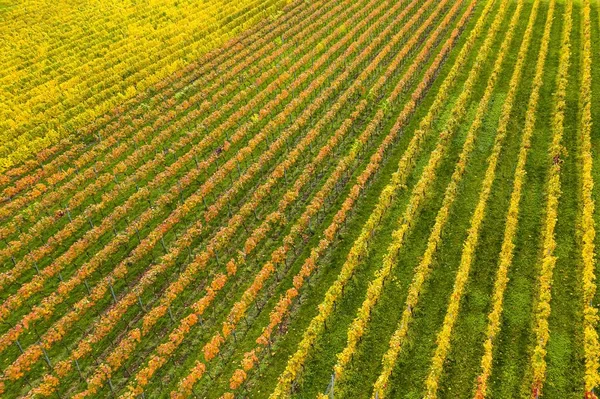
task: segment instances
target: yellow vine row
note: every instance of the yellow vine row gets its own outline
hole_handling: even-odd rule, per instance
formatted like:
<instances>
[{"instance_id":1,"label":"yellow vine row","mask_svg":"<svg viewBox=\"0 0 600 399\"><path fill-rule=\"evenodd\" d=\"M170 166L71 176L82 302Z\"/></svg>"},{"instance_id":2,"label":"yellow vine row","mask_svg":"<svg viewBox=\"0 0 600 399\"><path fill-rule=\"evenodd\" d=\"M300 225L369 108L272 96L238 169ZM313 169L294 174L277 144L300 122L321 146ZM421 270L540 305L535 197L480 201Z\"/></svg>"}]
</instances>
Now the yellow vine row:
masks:
<instances>
[{"instance_id":1,"label":"yellow vine row","mask_svg":"<svg viewBox=\"0 0 600 399\"><path fill-rule=\"evenodd\" d=\"M568 73L571 54L570 46L571 46L570 38L572 26L572 17L573 0L567 0L563 21L555 97L554 107L551 124L552 136L552 141L549 152L549 168L546 192L547 196L543 234L543 253L540 262L540 271L538 287L538 295L535 313L534 332L536 345L531 356L531 365L533 376L531 391L531 398L539 398L546 376L546 347L549 337L549 327L548 320L551 310L551 294L553 274L556 258L554 251L556 247L555 231L558 215L558 207L561 191L561 156L564 151L562 140L564 128L564 111L566 107L565 97L569 78Z\"/></svg>"},{"instance_id":2,"label":"yellow vine row","mask_svg":"<svg viewBox=\"0 0 600 399\"><path fill-rule=\"evenodd\" d=\"M582 275L583 283L583 321L585 368L585 378L584 382L586 398L596 398L594 390L600 383L600 376L598 372L600 357L600 345L598 341L598 310L593 304L596 291L595 277L595 246L594 241L596 235L594 217L595 206L593 198L593 188L594 184L592 174L593 164L591 138L592 117L591 113L592 85L591 31L590 0L583 0L582 9L583 18L582 41L582 79L579 104L581 113L580 126L580 146L582 166L581 180L582 224L582 239L581 246L583 265Z\"/></svg>"}]
</instances>

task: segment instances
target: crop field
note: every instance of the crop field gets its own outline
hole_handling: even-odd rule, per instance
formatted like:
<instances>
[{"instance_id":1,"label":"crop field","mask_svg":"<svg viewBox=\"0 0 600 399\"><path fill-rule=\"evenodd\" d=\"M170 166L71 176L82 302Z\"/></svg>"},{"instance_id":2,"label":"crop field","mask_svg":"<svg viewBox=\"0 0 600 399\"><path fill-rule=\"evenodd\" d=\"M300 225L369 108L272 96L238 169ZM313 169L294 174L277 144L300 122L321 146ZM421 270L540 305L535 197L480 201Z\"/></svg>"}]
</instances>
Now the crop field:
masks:
<instances>
[{"instance_id":1,"label":"crop field","mask_svg":"<svg viewBox=\"0 0 600 399\"><path fill-rule=\"evenodd\" d=\"M600 143L600 1L594 0L172 0L136 1L0 0L0 329L0 397L5 398L461 398L596 398L600 396L599 253Z\"/></svg>"}]
</instances>

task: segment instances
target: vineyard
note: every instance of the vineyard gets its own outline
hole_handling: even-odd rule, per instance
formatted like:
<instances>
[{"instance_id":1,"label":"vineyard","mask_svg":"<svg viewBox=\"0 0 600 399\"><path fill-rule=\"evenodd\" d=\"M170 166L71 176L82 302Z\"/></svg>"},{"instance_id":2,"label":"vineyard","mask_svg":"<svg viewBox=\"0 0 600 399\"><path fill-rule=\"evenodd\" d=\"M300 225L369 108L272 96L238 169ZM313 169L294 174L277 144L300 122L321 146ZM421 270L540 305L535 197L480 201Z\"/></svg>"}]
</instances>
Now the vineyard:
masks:
<instances>
[{"instance_id":1,"label":"vineyard","mask_svg":"<svg viewBox=\"0 0 600 399\"><path fill-rule=\"evenodd\" d=\"M0 398L427 398L599 398L600 392L599 250L600 150L600 1L594 0L157 0L152 2L97 0L89 2L1 1L0 112Z\"/></svg>"}]
</instances>

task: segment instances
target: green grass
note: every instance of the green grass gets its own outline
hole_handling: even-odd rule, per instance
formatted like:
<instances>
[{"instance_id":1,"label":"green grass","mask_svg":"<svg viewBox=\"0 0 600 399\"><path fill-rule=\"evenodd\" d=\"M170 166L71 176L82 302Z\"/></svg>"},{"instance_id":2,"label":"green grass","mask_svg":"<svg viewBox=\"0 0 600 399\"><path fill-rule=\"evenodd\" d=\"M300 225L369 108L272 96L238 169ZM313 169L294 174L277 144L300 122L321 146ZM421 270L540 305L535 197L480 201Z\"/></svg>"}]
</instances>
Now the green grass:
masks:
<instances>
[{"instance_id":1,"label":"green grass","mask_svg":"<svg viewBox=\"0 0 600 399\"><path fill-rule=\"evenodd\" d=\"M548 165L549 119L552 109L558 47L552 45L546 66L536 129L527 166L527 188L522 203L515 258L511 270L502 323L502 332L495 349L494 371L491 379L492 397L514 397L528 392L527 377L530 357L532 313L536 292L541 226L543 215L546 170ZM480 371L480 362L499 250L503 236L504 222L531 84L534 68L526 68L516 98L507 138L489 203L473 268L461 306L461 312L453 334L452 347L442 378L441 397L468 397L472 395L476 376ZM408 347L401 355L393 377L392 397L419 397L423 391L420 383L426 376L435 343L435 337L444 316L462 246L484 169L483 165L492 140L499 111L512 69L505 68L481 137L447 227L427 289L416 312ZM557 232L559 262L556 269L550 342L548 348L548 382L545 388L547 397L580 397L583 377L580 323L581 311L573 308L580 295L575 222L578 214L577 189L577 161L576 157L577 79L572 79L569 89L565 141L570 156L565 160L564 179ZM446 182L441 176L400 258L393 281L387 284L383 297L376 307L365 335L344 382L336 387L336 395L366 397L371 393L371 385L378 373L381 358L400 313L412 275L412 270L421 255ZM346 343L346 331L364 297L367 283L380 263L396 219L404 209L404 195L394 207L367 260L355 277L346 296L329 322L329 328L319 341L316 353L306 365L296 396L304 398L324 391L329 382L336 355ZM293 353L293 341L298 342L320 300L308 297L301 307L314 310L299 310L289 324L287 334L277 344L276 354L253 381L250 395L260 395L273 389L273 379L284 366L286 357L279 352ZM534 27L534 33L526 65L535 65L548 5L542 1ZM331 283L344 257L342 252L338 259L334 254L325 263L333 268L320 276L315 289L322 285L321 294ZM573 50L571 76L575 76L579 63L579 2L574 8ZM556 43L560 38L561 18L565 2L558 2L551 40ZM516 38L522 36L532 2L526 2ZM456 159L449 155L439 174L448 177ZM508 63L514 63L519 44L513 44ZM459 143L455 143L451 152L456 156ZM335 250L349 251L348 243ZM485 81L481 80L477 88L480 92Z\"/></svg>"},{"instance_id":2,"label":"green grass","mask_svg":"<svg viewBox=\"0 0 600 399\"><path fill-rule=\"evenodd\" d=\"M376 240L370 255L354 279L348 290L349 295L338 305L338 310L328 325L333 326L327 332L319 344L319 354L312 359L307 365L300 397L310 397L313 393L324 390L327 385L336 353L345 345L346 335L346 327L354 317L356 309L363 300L367 282L372 276L374 269L379 267L381 258L386 251L390 233L394 229L396 219L401 215L411 187L428 158L428 152L432 147L434 139L430 139L419 159L417 167L412 175L408 188L399 198L397 203L383 225L382 231L378 235L381 239ZM461 136L465 134L464 130L457 138L452 146L451 154L440 169L442 177L438 180L434 191L437 195L437 203L440 198L440 192L452 171L456 157L462 143ZM354 369L361 371L359 383L353 385L351 390L354 395L362 390L362 394L370 394L369 386L364 383L365 379L364 365L368 362L373 374L380 363L380 356L374 354L372 348L368 348L369 362L357 361L358 365ZM420 217L428 222L423 224L419 222L413 235L421 237L427 232L435 215L435 210L425 205ZM412 266L399 268L398 273L404 273L405 278L401 279L396 277L395 282L387 285L387 289L399 289L404 290L412 271ZM390 317L386 311L391 307L394 313L398 312L398 306L383 305L389 300L386 292L386 299L382 299L376 308L376 314L373 319L379 319L380 308L385 309L380 313ZM323 285L322 292L326 289L336 276L337 268L330 271L328 267L327 275L318 279L324 278L323 282L315 283L319 286ZM273 385L270 376L266 378L260 378L259 384L252 390L252 394L269 390L263 388L263 384ZM411 255L421 252L425 242L415 242L409 241ZM382 339L380 335L379 323L372 322L376 327L376 338L382 345L387 346L387 339ZM344 261L343 255L338 258L328 259L326 264L333 266ZM394 328L396 314L383 328ZM439 130L443 125L445 117L441 117L437 124ZM459 88L466 75L466 71L457 85ZM405 131L410 132L415 126L414 122ZM397 162L392 161L390 166L392 171ZM435 94L435 87L430 94L430 100ZM477 89L481 93L483 89L481 83ZM282 340L288 341L289 332ZM364 338L367 343L370 338L370 334ZM472 21L476 20L478 13L472 17ZM427 108L427 100L423 105L423 109ZM371 365L372 358L376 358L375 363ZM290 327L295 326L296 322L292 321ZM304 318L303 314L298 314L298 318ZM311 320L307 316L304 324ZM403 254L401 263L406 260ZM336 248L336 252L345 246ZM454 89L457 96L459 89ZM388 297L393 300L393 294ZM275 366L270 365L269 370ZM414 120L419 120L418 115ZM439 81L444 77L441 75ZM369 204L371 208L375 205Z\"/></svg>"},{"instance_id":3,"label":"green grass","mask_svg":"<svg viewBox=\"0 0 600 399\"><path fill-rule=\"evenodd\" d=\"M490 398L530 397L531 353L536 343L533 331L545 210L551 127L561 31L566 0L557 1L532 142L529 151L514 254L505 295L500 333L494 343L494 361L490 381ZM453 286L463 247L478 198L517 55L534 0L525 0L522 13L459 189L412 321L407 340L390 379L390 397L421 398ZM439 398L472 398L481 360L506 217L537 58L549 3L541 0L533 34L486 211L474 260L451 337L451 346L440 381ZM562 193L558 210L556 264L553 283L544 398L582 398L584 370L580 245L580 167L578 126L581 49L581 0L576 0L573 9L572 51L563 142L566 149L561 170ZM385 287L343 381L336 384L335 398L368 398L381 369L381 361L402 312L415 267L419 263L469 127L482 96L517 1L512 1L467 105L466 115L449 143L447 151ZM431 88L388 153L380 169L364 191L339 236L318 264L318 268L276 335L271 353L262 358L259 368L251 371L239 397L268 398L332 283L336 280L350 249L377 203L380 194L397 168L397 164L487 1L481 1ZM348 329L383 258L415 186L448 119L478 52L473 50L424 142L407 182L383 220L366 257L358 267L304 367L293 396L310 399L327 388L338 353L346 346ZM197 326L146 388L146 397L167 397L197 360L203 360L202 347L221 327L226 315L334 169L339 159L344 156L418 53L413 51L386 84L381 97L369 104L338 147L336 156L328 157L286 212L288 223L274 227L206 313L203 326ZM222 347L222 354L207 364L212 377L205 377L195 386L198 397L216 398L228 390L230 376L239 366L243 353L254 348L271 311L331 221L356 180L430 64L431 58L392 107L363 155L356 160L338 192L330 192L329 201L285 271L269 279L247 317ZM110 380L117 393L122 391L175 326L166 314L122 368ZM127 311L119 325L80 364L88 378L128 328L139 326L144 312L137 305ZM65 358L113 301L108 294L70 330L64 340L47 351L53 363ZM256 228L300 175L316 153L306 152L263 202L255 217L248 217L248 232ZM223 262L211 261L173 305L175 322L188 315L190 305L203 296L214 274L224 271ZM596 204L600 197L600 66L592 70L592 139ZM261 119L251 127L247 135L181 194L185 200L258 132L295 96L290 97L268 117ZM37 342L37 331L42 333L88 293L84 286L76 288L49 319L40 321L19 340L24 347ZM288 156L285 147L231 199L231 212L239 210L271 171ZM186 252L177 259L178 266L166 273L140 297L146 308L152 307L189 260ZM135 278L165 254L159 242L132 268L127 280L115 282L117 298L135 284ZM319 149L367 95L367 90L357 93L316 139L312 147ZM289 139L291 148L328 110L362 69L357 68L339 90L319 107L306 126ZM139 243L133 236L87 280L92 287ZM225 208L192 243L193 254L203 250L208 241L231 218ZM58 277L52 279L7 319L11 326L59 285ZM114 236L109 231L62 272L65 281ZM592 65L600 65L600 3L592 2ZM201 205L163 237L168 249L202 212ZM11 391L9 398L29 390L49 368L41 358L17 391ZM223 260L235 256L249 234L242 227L218 255ZM60 396L70 396L86 387L74 371L61 382ZM366 81L366 89L372 86L405 42L401 41ZM90 228L86 225L39 265L44 267L65 251ZM277 77L276 73L260 85L244 74L241 87L255 96ZM123 193L92 219L95 225L133 193L133 189ZM171 212L176 200L140 231L143 239ZM171 91L179 103L203 88L187 86ZM0 356L0 369L9 365L20 353L15 344ZM32 269L0 294L2 300L35 275ZM149 206L141 201L130 215L115 226L118 232ZM227 176L206 200L211 205L231 184ZM151 193L150 204L177 181L183 172ZM498 9L496 4L474 49L479 49ZM266 150L262 143L242 165L242 172ZM239 121L247 121L277 94L276 90ZM43 242L67 224L64 218L42 234ZM316 95L306 99L283 126L287 128ZM161 171L192 147L188 146L168 156ZM295 44L280 57L297 61L309 48L294 56ZM187 133L192 124L174 133L166 147ZM133 152L132 147L106 167L106 171ZM214 106L221 106L236 96L236 92L218 99ZM448 30L441 36L444 41L464 10L464 4ZM34 242L18 254L17 260L42 243ZM235 107L217 119L215 127L236 112ZM111 391L107 383L97 396L108 397ZM98 201L93 195L84 202L81 209ZM148 107L157 106L157 96L144 102ZM339 70L317 92L317 96L339 74ZM213 144L201 155L208 156L219 143ZM315 77L324 72L326 65L312 72ZM309 61L297 75L312 68ZM594 218L600 226L599 205ZM402 23L395 24L393 34L402 28ZM345 62L349 65L362 47ZM278 64L278 73L290 66ZM388 43L385 39L373 54ZM424 21L436 4L425 12ZM104 190L116 188L112 182ZM49 212L61 208L58 203ZM595 304L600 303L600 289Z\"/></svg>"},{"instance_id":4,"label":"green grass","mask_svg":"<svg viewBox=\"0 0 600 399\"><path fill-rule=\"evenodd\" d=\"M571 54L570 80L567 92L567 108L565 114L565 126L564 143L567 152L561 172L562 193L559 208L559 217L557 227L557 246L556 255L558 259L554 273L552 300L552 311L549 321L550 335L547 358L548 363L547 380L544 390L546 397L555 398L580 398L584 395L582 382L584 377L583 350L582 307L581 271L582 265L581 259L580 234L577 224L580 220L579 200L580 194L580 162L578 140L579 113L578 108L580 78L578 72L581 66L580 52L581 22L581 4L579 1L574 4L572 16L573 22Z\"/></svg>"}]
</instances>

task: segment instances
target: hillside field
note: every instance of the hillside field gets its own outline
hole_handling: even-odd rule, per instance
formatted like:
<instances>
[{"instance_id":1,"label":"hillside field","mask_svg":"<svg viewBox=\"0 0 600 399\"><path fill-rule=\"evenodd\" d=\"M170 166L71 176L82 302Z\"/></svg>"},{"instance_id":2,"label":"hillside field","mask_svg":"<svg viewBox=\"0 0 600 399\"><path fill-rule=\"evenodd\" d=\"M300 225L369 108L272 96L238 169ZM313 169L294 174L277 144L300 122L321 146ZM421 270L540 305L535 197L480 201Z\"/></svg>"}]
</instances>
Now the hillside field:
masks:
<instances>
[{"instance_id":1,"label":"hillside field","mask_svg":"<svg viewBox=\"0 0 600 399\"><path fill-rule=\"evenodd\" d=\"M0 398L372 398L557 398L597 399L600 394L599 253L600 197L600 1L594 0L94 0L84 3L68 0L0 0L0 289Z\"/></svg>"}]
</instances>

